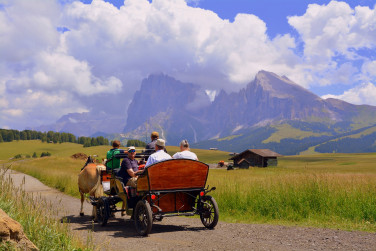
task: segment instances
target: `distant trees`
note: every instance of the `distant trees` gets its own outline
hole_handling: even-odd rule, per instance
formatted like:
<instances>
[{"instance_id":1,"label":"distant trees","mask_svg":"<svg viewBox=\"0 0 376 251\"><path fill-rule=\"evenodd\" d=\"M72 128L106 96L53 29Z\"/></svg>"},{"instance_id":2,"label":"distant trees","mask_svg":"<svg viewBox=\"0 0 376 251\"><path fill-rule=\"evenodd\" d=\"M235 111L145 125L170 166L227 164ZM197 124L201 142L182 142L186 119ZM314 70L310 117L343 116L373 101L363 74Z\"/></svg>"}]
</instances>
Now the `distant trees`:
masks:
<instances>
[{"instance_id":1,"label":"distant trees","mask_svg":"<svg viewBox=\"0 0 376 251\"><path fill-rule=\"evenodd\" d=\"M145 147L146 145L146 143L142 141L135 139L131 139L127 141L127 147L131 146L140 147Z\"/></svg>"},{"instance_id":2,"label":"distant trees","mask_svg":"<svg viewBox=\"0 0 376 251\"><path fill-rule=\"evenodd\" d=\"M109 145L109 140L102 136L96 137L79 137L77 140L76 136L70 133L49 131L47 132L40 132L32 130L25 130L21 131L9 129L0 129L0 142L11 142L14 140L41 140L42 142L53 143L62 143L66 142L82 144L85 147L95 146L102 145Z\"/></svg>"},{"instance_id":3,"label":"distant trees","mask_svg":"<svg viewBox=\"0 0 376 251\"><path fill-rule=\"evenodd\" d=\"M109 145L109 141L108 139L103 137L104 136L100 136L95 138L93 137L79 137L77 141L78 141L78 143L83 145L85 147L95 146L102 145Z\"/></svg>"}]
</instances>

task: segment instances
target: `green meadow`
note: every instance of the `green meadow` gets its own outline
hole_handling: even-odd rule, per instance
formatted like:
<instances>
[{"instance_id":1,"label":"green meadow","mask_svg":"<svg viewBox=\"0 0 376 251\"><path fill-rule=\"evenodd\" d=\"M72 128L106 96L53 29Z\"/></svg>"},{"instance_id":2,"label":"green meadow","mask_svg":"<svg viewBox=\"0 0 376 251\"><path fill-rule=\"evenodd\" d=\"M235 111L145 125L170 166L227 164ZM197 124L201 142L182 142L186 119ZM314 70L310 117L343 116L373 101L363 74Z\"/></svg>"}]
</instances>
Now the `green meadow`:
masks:
<instances>
[{"instance_id":1,"label":"green meadow","mask_svg":"<svg viewBox=\"0 0 376 251\"><path fill-rule=\"evenodd\" d=\"M278 167L260 168L253 168L246 170L240 170L210 169L207 185L218 187L212 194L218 203L220 211L220 219L228 222L259 223L321 227L350 230L358 230L376 232L376 153L366 154L324 154L300 156L287 156L279 158ZM0 144L0 159L9 162L11 157L17 154L31 154L46 151L50 152L53 156L12 162L12 168L29 174L37 178L49 186L54 187L68 194L78 197L77 176L85 161L72 159L71 155L79 152L98 155L99 159L104 158L105 154L109 147L103 146L84 148L80 145L67 143L59 144L49 144L36 141L32 142L22 141ZM209 163L216 163L220 160L227 160L229 156L227 152L193 149L201 161ZM168 146L169 153L173 154L179 148Z\"/></svg>"}]
</instances>

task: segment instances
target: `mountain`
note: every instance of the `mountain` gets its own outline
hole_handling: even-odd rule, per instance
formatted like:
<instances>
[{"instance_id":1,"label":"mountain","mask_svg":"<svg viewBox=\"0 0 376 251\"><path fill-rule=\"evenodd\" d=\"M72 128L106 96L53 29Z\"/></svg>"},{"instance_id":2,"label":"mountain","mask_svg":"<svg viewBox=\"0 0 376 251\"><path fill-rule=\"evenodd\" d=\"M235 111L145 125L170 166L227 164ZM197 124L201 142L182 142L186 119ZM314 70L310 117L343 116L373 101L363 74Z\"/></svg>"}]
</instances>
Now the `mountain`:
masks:
<instances>
[{"instance_id":1,"label":"mountain","mask_svg":"<svg viewBox=\"0 0 376 251\"><path fill-rule=\"evenodd\" d=\"M82 113L70 113L63 116L53 124L47 125L43 125L33 129L39 131L46 131L67 132L72 133L77 136L89 136L93 137L106 135L107 133L118 132L122 130L124 126L125 122L124 118L120 116L116 116L103 113L98 114L94 114L87 112Z\"/></svg>"},{"instance_id":2,"label":"mountain","mask_svg":"<svg viewBox=\"0 0 376 251\"><path fill-rule=\"evenodd\" d=\"M293 154L319 152L347 152L376 151L376 107L365 105L355 105L336 99L323 99L285 77L266 71L260 71L253 80L242 89L236 92L228 93L221 90L212 103L205 91L199 86L192 83L185 83L164 74L153 74L144 79L141 84L140 89L136 91L128 108L126 123L124 116L116 112L105 112L107 108L103 105L103 111L97 114L91 113L73 113L62 116L56 123L32 129L43 131L69 132L79 136L107 135L111 133L122 133L121 138L148 140L151 131L159 131L162 138L166 139L168 145L177 145L183 139L187 139L193 147L202 148L216 148L233 152L239 152L249 148L268 148L276 152L287 155ZM115 103L121 106L120 102Z\"/></svg>"},{"instance_id":3,"label":"mountain","mask_svg":"<svg viewBox=\"0 0 376 251\"><path fill-rule=\"evenodd\" d=\"M142 82L140 90L136 92L129 108L127 123L124 131L129 138L143 138L153 130L160 131L163 138L167 139L168 144L177 144L183 139L188 139L194 146L207 148L214 147L230 151L241 151L247 148L269 148L283 154L296 154L309 148L353 131L368 127L376 124L376 107L355 105L336 99L323 99L283 76L279 76L270 72L260 71L253 80L244 88L237 92L229 93L221 91L211 103L205 92L196 85L189 83L183 83L163 74L151 75Z\"/></svg>"},{"instance_id":4,"label":"mountain","mask_svg":"<svg viewBox=\"0 0 376 251\"><path fill-rule=\"evenodd\" d=\"M201 119L204 116L203 109L211 104L206 92L198 86L190 83L183 83L173 78L163 74L157 75L151 75L142 81L140 90L136 92L128 109L128 116L126 125L124 131L129 138L145 138L145 133L155 130L160 132L162 138L166 138L170 144L177 144L184 136L195 142L204 136L205 131Z\"/></svg>"}]
</instances>

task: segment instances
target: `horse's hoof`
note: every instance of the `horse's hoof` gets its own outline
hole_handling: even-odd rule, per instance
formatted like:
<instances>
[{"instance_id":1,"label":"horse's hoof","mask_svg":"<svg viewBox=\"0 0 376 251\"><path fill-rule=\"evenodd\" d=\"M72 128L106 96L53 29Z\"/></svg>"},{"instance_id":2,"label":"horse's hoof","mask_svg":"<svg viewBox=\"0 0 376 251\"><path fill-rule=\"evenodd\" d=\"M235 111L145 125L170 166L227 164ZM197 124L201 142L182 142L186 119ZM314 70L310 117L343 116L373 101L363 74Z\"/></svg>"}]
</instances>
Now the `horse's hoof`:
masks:
<instances>
[{"instance_id":1,"label":"horse's hoof","mask_svg":"<svg viewBox=\"0 0 376 251\"><path fill-rule=\"evenodd\" d=\"M80 213L80 216L84 216L84 213Z\"/></svg>"}]
</instances>

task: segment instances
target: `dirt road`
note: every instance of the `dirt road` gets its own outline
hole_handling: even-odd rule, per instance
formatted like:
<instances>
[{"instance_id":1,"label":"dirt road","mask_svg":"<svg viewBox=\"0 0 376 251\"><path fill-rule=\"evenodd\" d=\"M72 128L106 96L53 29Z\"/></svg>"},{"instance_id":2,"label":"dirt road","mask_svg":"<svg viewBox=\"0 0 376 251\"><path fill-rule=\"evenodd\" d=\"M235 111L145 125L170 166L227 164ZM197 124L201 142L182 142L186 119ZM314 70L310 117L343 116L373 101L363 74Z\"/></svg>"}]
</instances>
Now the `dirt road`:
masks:
<instances>
[{"instance_id":1,"label":"dirt road","mask_svg":"<svg viewBox=\"0 0 376 251\"><path fill-rule=\"evenodd\" d=\"M71 227L76 234L82 237L84 242L87 238L91 238L101 250L209 250L376 250L376 234L372 233L340 231L327 229L308 228L253 224L232 224L220 222L214 230L208 230L204 228L199 219L179 217L166 218L161 222L156 222L149 237L139 237L136 232L133 221L127 216L122 217L118 213L114 219L110 219L105 228L91 222L91 205L86 202L84 206L85 216L79 217L80 203L79 199L68 196L54 189L49 188L34 178L20 173L11 172L11 176L14 181L15 185L19 185L25 176L25 191L38 194L59 208L59 217L67 219Z\"/></svg>"}]
</instances>

